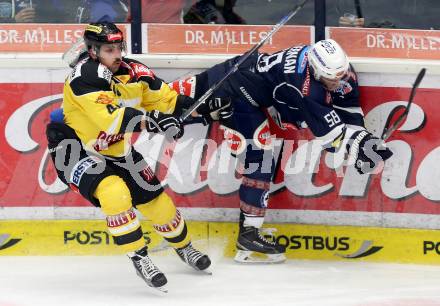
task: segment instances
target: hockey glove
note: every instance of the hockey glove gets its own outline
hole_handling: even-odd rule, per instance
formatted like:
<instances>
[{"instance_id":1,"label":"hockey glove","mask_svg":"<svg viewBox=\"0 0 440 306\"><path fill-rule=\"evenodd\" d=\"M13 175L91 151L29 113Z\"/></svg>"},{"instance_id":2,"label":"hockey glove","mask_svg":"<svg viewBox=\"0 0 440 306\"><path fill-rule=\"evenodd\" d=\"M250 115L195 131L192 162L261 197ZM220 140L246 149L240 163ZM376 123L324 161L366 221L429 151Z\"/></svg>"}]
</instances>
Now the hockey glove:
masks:
<instances>
[{"instance_id":1,"label":"hockey glove","mask_svg":"<svg viewBox=\"0 0 440 306\"><path fill-rule=\"evenodd\" d=\"M232 101L229 97L223 98L218 97L206 101L201 105L197 108L197 112L204 117L205 120L209 123L215 120L225 121L231 117L233 113Z\"/></svg>"},{"instance_id":2,"label":"hockey glove","mask_svg":"<svg viewBox=\"0 0 440 306\"><path fill-rule=\"evenodd\" d=\"M182 138L184 131L183 126L179 120L174 115L162 113L157 110L152 111L145 114L145 124L147 132L156 133L166 133L173 130L173 135L174 139Z\"/></svg>"},{"instance_id":3,"label":"hockey glove","mask_svg":"<svg viewBox=\"0 0 440 306\"><path fill-rule=\"evenodd\" d=\"M140 63L134 62L132 62L128 64L124 64L125 66L129 68L129 72L131 80L132 81L140 82L144 82L148 84L149 88L152 90L160 90L163 84L163 82L160 78L156 77L154 73L151 69L144 65Z\"/></svg>"},{"instance_id":4,"label":"hockey glove","mask_svg":"<svg viewBox=\"0 0 440 306\"><path fill-rule=\"evenodd\" d=\"M370 133L364 130L354 133L348 145L347 143L347 151L349 152L349 156L356 158L355 163L355 167L357 171L361 174L365 174L370 173L374 171L381 161L384 161L390 158L394 154L390 149L386 147L382 139L377 138Z\"/></svg>"},{"instance_id":5,"label":"hockey glove","mask_svg":"<svg viewBox=\"0 0 440 306\"><path fill-rule=\"evenodd\" d=\"M134 62L132 62L128 64L129 68L129 74L131 78L136 80L138 81L144 79L142 78L153 79L155 78L155 76L152 70L147 67L147 66L140 63Z\"/></svg>"}]
</instances>

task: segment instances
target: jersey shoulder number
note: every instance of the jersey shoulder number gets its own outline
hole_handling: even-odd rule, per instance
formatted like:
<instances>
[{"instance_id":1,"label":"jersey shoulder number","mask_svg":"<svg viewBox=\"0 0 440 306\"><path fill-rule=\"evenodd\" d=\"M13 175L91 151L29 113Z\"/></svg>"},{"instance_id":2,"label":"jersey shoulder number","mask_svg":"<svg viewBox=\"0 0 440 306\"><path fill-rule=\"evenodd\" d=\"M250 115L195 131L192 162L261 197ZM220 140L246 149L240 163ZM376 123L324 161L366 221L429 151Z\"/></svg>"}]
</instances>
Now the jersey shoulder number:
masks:
<instances>
[{"instance_id":1,"label":"jersey shoulder number","mask_svg":"<svg viewBox=\"0 0 440 306\"><path fill-rule=\"evenodd\" d=\"M302 45L300 45L271 54L261 54L257 61L257 70L260 72L267 72L278 65L284 63L282 67L282 71L287 74L288 73L296 73L298 54L305 47Z\"/></svg>"},{"instance_id":2,"label":"jersey shoulder number","mask_svg":"<svg viewBox=\"0 0 440 306\"><path fill-rule=\"evenodd\" d=\"M267 72L275 66L281 63L285 50L270 54L260 54L257 60L257 64L256 67L258 71L258 72L262 73Z\"/></svg>"}]
</instances>

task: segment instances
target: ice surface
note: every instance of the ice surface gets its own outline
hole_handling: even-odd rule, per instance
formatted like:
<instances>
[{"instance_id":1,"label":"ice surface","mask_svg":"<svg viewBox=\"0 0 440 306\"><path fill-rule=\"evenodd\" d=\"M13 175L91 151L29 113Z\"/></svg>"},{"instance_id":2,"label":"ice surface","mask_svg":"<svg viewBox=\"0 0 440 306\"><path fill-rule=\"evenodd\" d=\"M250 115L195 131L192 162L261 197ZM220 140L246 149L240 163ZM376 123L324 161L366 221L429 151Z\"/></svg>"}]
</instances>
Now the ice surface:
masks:
<instances>
[{"instance_id":1,"label":"ice surface","mask_svg":"<svg viewBox=\"0 0 440 306\"><path fill-rule=\"evenodd\" d=\"M199 305L265 305L269 306L288 305L304 305L407 306L427 306L440 305L440 267L436 266L385 264L377 264L357 262L331 262L296 260L288 260L285 264L267 265L246 265L234 263L232 259L224 258L218 254L210 254L213 260L212 276L193 271L181 262L179 258L168 251L155 253L151 257L167 276L169 293L164 295L148 288L142 280L137 277L129 259L124 256L26 257L10 257L0 256L0 306L32 306L39 305L52 306L112 305L123 306L152 305L156 306Z\"/></svg>"}]
</instances>

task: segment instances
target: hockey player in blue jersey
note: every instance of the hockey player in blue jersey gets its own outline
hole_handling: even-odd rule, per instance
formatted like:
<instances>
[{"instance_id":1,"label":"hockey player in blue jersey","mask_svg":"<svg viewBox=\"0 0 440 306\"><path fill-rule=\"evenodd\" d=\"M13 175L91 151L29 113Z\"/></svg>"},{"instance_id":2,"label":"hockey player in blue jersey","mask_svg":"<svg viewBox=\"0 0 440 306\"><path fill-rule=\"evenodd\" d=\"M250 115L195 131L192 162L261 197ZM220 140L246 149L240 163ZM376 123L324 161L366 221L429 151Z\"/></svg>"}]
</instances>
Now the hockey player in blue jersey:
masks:
<instances>
[{"instance_id":1,"label":"hockey player in blue jersey","mask_svg":"<svg viewBox=\"0 0 440 306\"><path fill-rule=\"evenodd\" d=\"M246 150L243 160L245 167L258 165L255 171L245 172L239 191L240 207L239 233L236 245L238 250L235 260L242 262L256 261L273 262L285 261L285 247L264 238L261 232L268 200L269 189L276 167L276 162L272 159L269 166L264 165L264 151L256 136L256 132L267 119L267 109L275 109L281 122L294 124L297 128L308 127L316 138L320 140L324 149L331 152L342 150L355 161L355 166L360 174L370 173L383 161L391 157L392 153L379 138L375 137L365 129L362 110L359 103L359 91L356 74L349 62L347 55L337 42L330 39L320 41L311 46L295 46L273 54L252 54L221 86L212 96L233 98L234 113L231 120L226 125L246 140ZM240 58L235 57L187 80L174 83L173 87L179 91L190 88L186 93L196 99L226 74ZM255 252L265 256L253 256Z\"/></svg>"}]
</instances>

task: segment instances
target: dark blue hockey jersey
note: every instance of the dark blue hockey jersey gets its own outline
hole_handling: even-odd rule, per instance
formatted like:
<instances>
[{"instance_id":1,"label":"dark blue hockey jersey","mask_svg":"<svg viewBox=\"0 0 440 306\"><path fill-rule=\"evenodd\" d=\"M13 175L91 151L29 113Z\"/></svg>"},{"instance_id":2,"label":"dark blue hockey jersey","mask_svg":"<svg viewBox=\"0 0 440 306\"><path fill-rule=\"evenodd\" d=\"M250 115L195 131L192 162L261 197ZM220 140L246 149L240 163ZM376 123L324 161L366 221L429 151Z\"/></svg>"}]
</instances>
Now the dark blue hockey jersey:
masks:
<instances>
[{"instance_id":1,"label":"dark blue hockey jersey","mask_svg":"<svg viewBox=\"0 0 440 306\"><path fill-rule=\"evenodd\" d=\"M261 91L255 94L263 97L259 102L262 107L274 106L280 114L283 121L298 124L305 121L317 138L324 135L334 127L343 123L354 125L363 126L363 114L359 104L359 91L357 77L352 67L335 91L329 91L319 82L315 80L308 65L307 54L309 46L297 46L272 54L260 54L256 62L255 73L261 77L266 86L262 87L268 92L262 95ZM337 116L332 113L336 112Z\"/></svg>"},{"instance_id":2,"label":"dark blue hockey jersey","mask_svg":"<svg viewBox=\"0 0 440 306\"><path fill-rule=\"evenodd\" d=\"M240 65L238 70L227 79L214 94L220 96L231 96L234 101L234 106L237 112L249 113L254 111L259 112L260 108L274 107L279 113L283 122L293 123L299 127L308 126L316 137L321 139L326 143L330 143L343 133L346 124L362 127L364 125L363 114L359 104L359 89L355 72L351 67L337 89L329 92L320 81L315 80L309 66L307 55L309 46L296 46L273 54L252 54ZM199 92L203 92L217 82L240 60L240 55L215 66L206 71L206 81L203 73L198 77L206 86L199 87Z\"/></svg>"}]
</instances>

